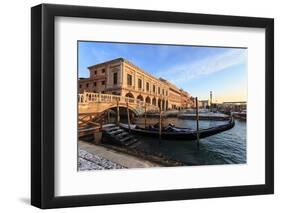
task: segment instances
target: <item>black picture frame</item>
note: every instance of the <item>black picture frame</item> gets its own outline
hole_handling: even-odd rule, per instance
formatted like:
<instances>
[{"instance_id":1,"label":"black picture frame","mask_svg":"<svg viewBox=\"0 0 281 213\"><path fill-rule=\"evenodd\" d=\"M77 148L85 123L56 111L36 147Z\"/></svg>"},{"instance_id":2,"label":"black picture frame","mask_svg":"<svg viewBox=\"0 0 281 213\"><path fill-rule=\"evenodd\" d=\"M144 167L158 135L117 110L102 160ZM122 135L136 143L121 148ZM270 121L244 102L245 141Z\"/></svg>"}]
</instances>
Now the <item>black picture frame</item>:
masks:
<instances>
[{"instance_id":1,"label":"black picture frame","mask_svg":"<svg viewBox=\"0 0 281 213\"><path fill-rule=\"evenodd\" d=\"M265 18L230 16L186 13L142 10L119 9L96 7L74 6L46 4L42 4L31 8L31 204L43 209L50 208L68 207L115 204L145 202L179 200L186 199L209 198L266 194L270 194L274 193L274 20L270 18ZM54 33L54 21L57 16L69 17L92 18L154 22L230 26L258 28L264 28L266 33L265 63L265 99L266 105L265 116L265 162L265 184L257 185L235 186L216 187L212 188L185 189L154 191L103 194L63 196L57 197L54 195L55 183L54 159L55 107L54 62L55 58Z\"/></svg>"}]
</instances>

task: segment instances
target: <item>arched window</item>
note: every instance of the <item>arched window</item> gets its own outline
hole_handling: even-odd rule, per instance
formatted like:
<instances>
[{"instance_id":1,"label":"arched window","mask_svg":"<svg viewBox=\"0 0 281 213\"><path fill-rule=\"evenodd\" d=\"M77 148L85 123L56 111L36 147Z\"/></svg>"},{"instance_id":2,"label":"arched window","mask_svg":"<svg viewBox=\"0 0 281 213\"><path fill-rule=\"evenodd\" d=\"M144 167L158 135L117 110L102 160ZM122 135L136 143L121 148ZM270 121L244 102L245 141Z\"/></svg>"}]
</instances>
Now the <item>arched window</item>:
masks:
<instances>
[{"instance_id":1,"label":"arched window","mask_svg":"<svg viewBox=\"0 0 281 213\"><path fill-rule=\"evenodd\" d=\"M151 100L149 96L147 96L145 100L146 103L151 104Z\"/></svg>"}]
</instances>

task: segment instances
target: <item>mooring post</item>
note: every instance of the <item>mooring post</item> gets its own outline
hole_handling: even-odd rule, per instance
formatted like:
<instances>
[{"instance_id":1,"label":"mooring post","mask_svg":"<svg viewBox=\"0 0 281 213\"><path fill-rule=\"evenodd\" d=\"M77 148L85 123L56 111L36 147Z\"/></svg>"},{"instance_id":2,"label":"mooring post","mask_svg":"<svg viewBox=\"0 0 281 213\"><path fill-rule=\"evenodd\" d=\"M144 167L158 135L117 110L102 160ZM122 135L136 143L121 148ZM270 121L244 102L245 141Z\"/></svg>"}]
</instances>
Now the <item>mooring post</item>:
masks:
<instances>
[{"instance_id":1,"label":"mooring post","mask_svg":"<svg viewBox=\"0 0 281 213\"><path fill-rule=\"evenodd\" d=\"M116 123L119 127L120 120L119 107L119 99L117 99L117 114Z\"/></svg>"},{"instance_id":2,"label":"mooring post","mask_svg":"<svg viewBox=\"0 0 281 213\"><path fill-rule=\"evenodd\" d=\"M144 107L145 113L144 111L145 115L145 122L144 123L146 129L146 117L147 119L146 112L146 102Z\"/></svg>"},{"instance_id":3,"label":"mooring post","mask_svg":"<svg viewBox=\"0 0 281 213\"><path fill-rule=\"evenodd\" d=\"M131 130L130 125L130 119L129 110L129 106L128 102L126 102L127 108L127 116L128 124L129 132Z\"/></svg>"},{"instance_id":4,"label":"mooring post","mask_svg":"<svg viewBox=\"0 0 281 213\"><path fill-rule=\"evenodd\" d=\"M199 113L198 110L199 112L198 107L199 109L198 103L198 99L196 96L196 129L197 135L196 133L197 139L197 147L199 147Z\"/></svg>"}]
</instances>

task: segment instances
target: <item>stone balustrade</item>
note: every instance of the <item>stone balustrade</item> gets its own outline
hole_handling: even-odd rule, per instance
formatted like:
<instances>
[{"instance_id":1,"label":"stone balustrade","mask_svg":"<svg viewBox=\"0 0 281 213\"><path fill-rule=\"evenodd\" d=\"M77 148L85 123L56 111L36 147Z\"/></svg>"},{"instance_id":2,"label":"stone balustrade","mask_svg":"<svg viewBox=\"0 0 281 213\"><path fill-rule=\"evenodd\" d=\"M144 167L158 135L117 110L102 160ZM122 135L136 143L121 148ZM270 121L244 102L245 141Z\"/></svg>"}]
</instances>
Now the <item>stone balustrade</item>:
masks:
<instances>
[{"instance_id":1,"label":"stone balustrade","mask_svg":"<svg viewBox=\"0 0 281 213\"><path fill-rule=\"evenodd\" d=\"M120 106L124 106L128 103L130 107L131 107L139 111L144 111L144 107L148 111L158 111L159 109L158 107L154 105L138 99L134 98L116 95L109 94L95 93L89 92L86 92L78 94L78 100L79 106L81 105L85 106L86 105L91 105L94 103L98 104L99 103L106 103L117 106L117 102Z\"/></svg>"}]
</instances>

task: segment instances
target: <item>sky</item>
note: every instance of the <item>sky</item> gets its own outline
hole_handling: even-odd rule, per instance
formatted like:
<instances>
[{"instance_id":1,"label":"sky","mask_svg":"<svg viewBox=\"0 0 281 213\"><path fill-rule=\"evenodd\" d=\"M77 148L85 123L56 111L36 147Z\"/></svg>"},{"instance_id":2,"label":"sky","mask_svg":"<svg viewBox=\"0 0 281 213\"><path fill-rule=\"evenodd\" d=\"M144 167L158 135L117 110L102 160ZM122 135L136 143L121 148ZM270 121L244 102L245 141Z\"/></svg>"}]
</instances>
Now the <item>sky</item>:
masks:
<instances>
[{"instance_id":1,"label":"sky","mask_svg":"<svg viewBox=\"0 0 281 213\"><path fill-rule=\"evenodd\" d=\"M247 101L247 49L243 48L209 47L200 46L174 45L144 44L121 43L78 41L78 67L79 77L89 77L88 67L95 64L122 57L128 60L142 69L157 77L161 77L190 93L192 96L197 97L201 100L205 100L209 98L210 90L213 94L213 102L220 103L226 101Z\"/></svg>"}]
</instances>

